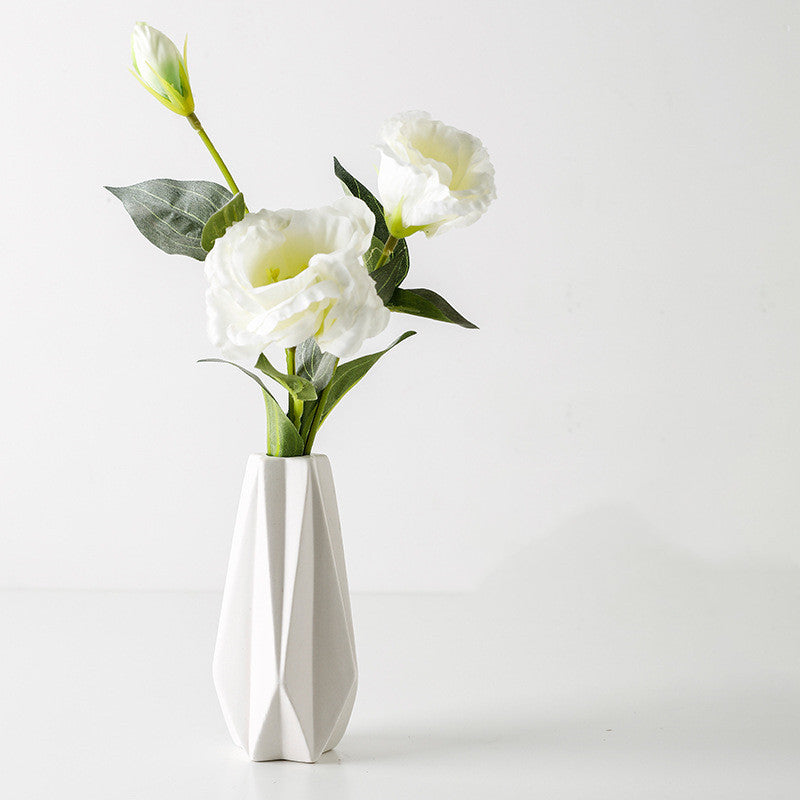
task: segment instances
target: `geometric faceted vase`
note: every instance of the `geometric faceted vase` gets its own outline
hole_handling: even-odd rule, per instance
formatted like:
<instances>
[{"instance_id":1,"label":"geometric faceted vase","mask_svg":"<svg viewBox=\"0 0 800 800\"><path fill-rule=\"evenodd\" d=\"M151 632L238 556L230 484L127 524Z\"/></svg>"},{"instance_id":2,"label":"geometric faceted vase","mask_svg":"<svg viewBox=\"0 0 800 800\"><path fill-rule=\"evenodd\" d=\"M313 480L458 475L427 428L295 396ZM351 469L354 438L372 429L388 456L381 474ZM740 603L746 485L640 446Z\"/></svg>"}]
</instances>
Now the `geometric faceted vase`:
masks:
<instances>
[{"instance_id":1,"label":"geometric faceted vase","mask_svg":"<svg viewBox=\"0 0 800 800\"><path fill-rule=\"evenodd\" d=\"M283 458L252 454L248 461L237 515L213 663L214 683L231 737L255 761L282 759L312 763L340 741L351 715L357 686L357 670L350 603L336 498L329 461L324 455Z\"/></svg>"}]
</instances>

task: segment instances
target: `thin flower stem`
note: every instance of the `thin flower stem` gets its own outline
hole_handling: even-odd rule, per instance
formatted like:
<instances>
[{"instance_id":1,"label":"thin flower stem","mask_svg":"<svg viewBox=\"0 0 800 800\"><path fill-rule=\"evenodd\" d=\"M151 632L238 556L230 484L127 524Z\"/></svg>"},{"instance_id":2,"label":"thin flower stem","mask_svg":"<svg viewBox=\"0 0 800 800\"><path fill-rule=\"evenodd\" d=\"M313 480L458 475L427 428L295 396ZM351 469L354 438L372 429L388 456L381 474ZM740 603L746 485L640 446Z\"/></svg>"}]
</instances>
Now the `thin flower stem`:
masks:
<instances>
[{"instance_id":1,"label":"thin flower stem","mask_svg":"<svg viewBox=\"0 0 800 800\"><path fill-rule=\"evenodd\" d=\"M239 189L226 165L195 114L191 113L186 117L193 129L195 129L210 153L225 179L230 189L234 195L239 193Z\"/></svg>"},{"instance_id":2,"label":"thin flower stem","mask_svg":"<svg viewBox=\"0 0 800 800\"><path fill-rule=\"evenodd\" d=\"M322 423L322 415L326 404L333 380L333 376L318 399L312 423L309 431L304 450L304 455L311 455L312 449L317 432ZM333 374L334 374L339 360L337 357L334 364Z\"/></svg>"},{"instance_id":3,"label":"thin flower stem","mask_svg":"<svg viewBox=\"0 0 800 800\"><path fill-rule=\"evenodd\" d=\"M399 240L395 236L390 235L386 242L376 265L375 269L377 269L383 265L388 260Z\"/></svg>"},{"instance_id":4,"label":"thin flower stem","mask_svg":"<svg viewBox=\"0 0 800 800\"><path fill-rule=\"evenodd\" d=\"M288 416L291 422L299 429L300 422L302 418L303 408L303 401L296 398L289 392L289 399ZM286 348L287 375L295 375L295 363L296 347Z\"/></svg>"}]
</instances>

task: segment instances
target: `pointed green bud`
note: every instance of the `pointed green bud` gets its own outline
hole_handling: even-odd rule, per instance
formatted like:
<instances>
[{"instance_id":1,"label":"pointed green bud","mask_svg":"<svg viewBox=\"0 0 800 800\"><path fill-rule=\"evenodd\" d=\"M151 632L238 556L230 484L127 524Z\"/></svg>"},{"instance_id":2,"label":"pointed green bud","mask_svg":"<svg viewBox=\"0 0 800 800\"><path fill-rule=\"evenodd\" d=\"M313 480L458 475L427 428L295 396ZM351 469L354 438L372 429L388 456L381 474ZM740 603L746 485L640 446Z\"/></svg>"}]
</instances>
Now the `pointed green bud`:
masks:
<instances>
[{"instance_id":1,"label":"pointed green bud","mask_svg":"<svg viewBox=\"0 0 800 800\"><path fill-rule=\"evenodd\" d=\"M179 115L188 116L193 113L195 107L186 67L186 42L182 56L175 45L167 36L143 22L137 22L134 28L131 41L132 53L132 72L144 87L165 106Z\"/></svg>"}]
</instances>

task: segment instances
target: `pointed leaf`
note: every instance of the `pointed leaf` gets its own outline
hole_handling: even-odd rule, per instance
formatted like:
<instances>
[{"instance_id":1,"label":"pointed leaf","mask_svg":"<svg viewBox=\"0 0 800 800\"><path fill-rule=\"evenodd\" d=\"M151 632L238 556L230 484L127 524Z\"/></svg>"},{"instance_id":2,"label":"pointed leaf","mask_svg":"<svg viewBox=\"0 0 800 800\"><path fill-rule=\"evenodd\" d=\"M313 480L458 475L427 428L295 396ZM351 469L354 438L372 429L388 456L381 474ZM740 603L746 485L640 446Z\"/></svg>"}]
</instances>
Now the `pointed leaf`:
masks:
<instances>
[{"instance_id":1,"label":"pointed leaf","mask_svg":"<svg viewBox=\"0 0 800 800\"><path fill-rule=\"evenodd\" d=\"M289 457L303 455L304 443L295 427L286 415L260 378L255 374L233 362L217 358L199 359L199 363L224 363L235 367L248 376L258 384L262 390L266 406L267 428L267 456Z\"/></svg>"},{"instance_id":2,"label":"pointed leaf","mask_svg":"<svg viewBox=\"0 0 800 800\"><path fill-rule=\"evenodd\" d=\"M341 164L338 159L334 157L334 172L349 193L365 202L375 216L376 220L374 234L382 242L386 242L389 236L389 232L384 217L384 209L378 200L364 185L352 176Z\"/></svg>"},{"instance_id":3,"label":"pointed leaf","mask_svg":"<svg viewBox=\"0 0 800 800\"><path fill-rule=\"evenodd\" d=\"M181 181L163 178L150 180L124 187L104 187L121 201L138 229L150 241L166 253L186 255L201 261L205 260L206 252L202 245L202 230L211 216L231 200L233 194L224 187L209 181Z\"/></svg>"},{"instance_id":4,"label":"pointed leaf","mask_svg":"<svg viewBox=\"0 0 800 800\"><path fill-rule=\"evenodd\" d=\"M295 355L296 361L296 370L297 374L311 381L317 393L321 393L330 381L336 364L336 357L329 353L323 353L313 338L309 338L297 346Z\"/></svg>"},{"instance_id":5,"label":"pointed leaf","mask_svg":"<svg viewBox=\"0 0 800 800\"><path fill-rule=\"evenodd\" d=\"M279 404L269 391L264 389L264 397L266 406L267 424L267 456L290 457L303 455L304 443L294 425L289 419Z\"/></svg>"},{"instance_id":6,"label":"pointed leaf","mask_svg":"<svg viewBox=\"0 0 800 800\"><path fill-rule=\"evenodd\" d=\"M284 388L295 398L303 401L316 399L317 393L314 386L310 381L303 377L298 375L288 375L281 372L274 367L268 360L265 355L261 354L255 366L260 371L277 382Z\"/></svg>"},{"instance_id":7,"label":"pointed leaf","mask_svg":"<svg viewBox=\"0 0 800 800\"><path fill-rule=\"evenodd\" d=\"M397 288L386 305L392 311L414 315L456 324L469 329L477 329L476 325L467 320L439 295L429 289L405 289Z\"/></svg>"},{"instance_id":8,"label":"pointed leaf","mask_svg":"<svg viewBox=\"0 0 800 800\"><path fill-rule=\"evenodd\" d=\"M387 348L379 352L367 355L339 365L335 371L326 392L325 405L322 412L322 421L326 418L345 394L360 381L373 365L386 353L398 344L416 333L415 331L407 331L399 337Z\"/></svg>"},{"instance_id":9,"label":"pointed leaf","mask_svg":"<svg viewBox=\"0 0 800 800\"><path fill-rule=\"evenodd\" d=\"M211 250L217 238L221 237L230 226L244 218L246 208L243 195L240 191L227 203L209 217L202 230L201 237L201 245L207 251Z\"/></svg>"}]
</instances>

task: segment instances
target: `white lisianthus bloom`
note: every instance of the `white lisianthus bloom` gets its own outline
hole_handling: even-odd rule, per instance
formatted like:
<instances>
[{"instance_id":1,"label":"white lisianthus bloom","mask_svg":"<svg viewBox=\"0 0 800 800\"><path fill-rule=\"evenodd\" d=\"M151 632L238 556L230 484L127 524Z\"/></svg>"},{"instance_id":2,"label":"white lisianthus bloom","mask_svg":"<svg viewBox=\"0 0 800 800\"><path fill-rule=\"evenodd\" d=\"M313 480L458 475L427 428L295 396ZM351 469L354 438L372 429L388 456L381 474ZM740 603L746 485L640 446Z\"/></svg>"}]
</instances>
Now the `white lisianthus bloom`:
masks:
<instances>
[{"instance_id":1,"label":"white lisianthus bloom","mask_svg":"<svg viewBox=\"0 0 800 800\"><path fill-rule=\"evenodd\" d=\"M186 43L184 43L184 52L182 56L173 42L163 33L141 21L135 24L131 39L132 57L132 72L147 90L166 106L180 115L187 116L193 113L195 107L186 67Z\"/></svg>"},{"instance_id":2,"label":"white lisianthus bloom","mask_svg":"<svg viewBox=\"0 0 800 800\"><path fill-rule=\"evenodd\" d=\"M204 261L208 285L206 300L209 338L226 356L252 365L271 343L286 348L295 346L313 336L322 350L343 358L357 351L365 340L385 330L390 317L361 258L370 246L375 218L363 201L347 196L329 206L310 210L261 211L249 214L229 228L216 242Z\"/></svg>"},{"instance_id":3,"label":"white lisianthus bloom","mask_svg":"<svg viewBox=\"0 0 800 800\"><path fill-rule=\"evenodd\" d=\"M495 196L494 169L486 149L476 137L431 118L426 112L410 111L392 117L384 124L378 146L380 157L378 188L390 233L399 239L421 230L429 237L453 228L472 224L484 213Z\"/></svg>"}]
</instances>

